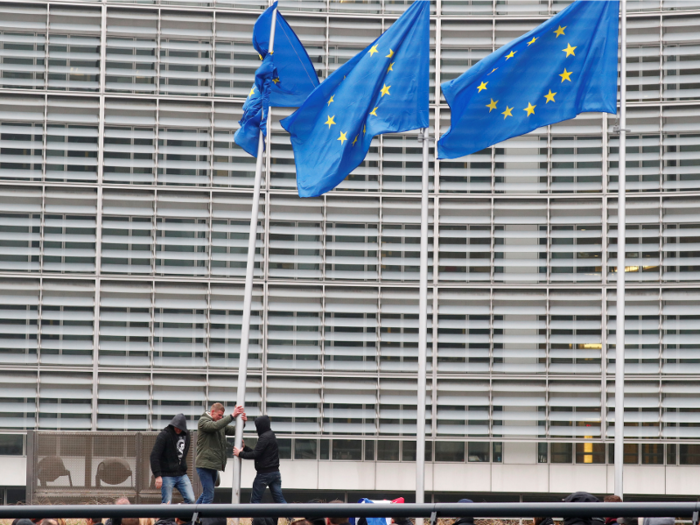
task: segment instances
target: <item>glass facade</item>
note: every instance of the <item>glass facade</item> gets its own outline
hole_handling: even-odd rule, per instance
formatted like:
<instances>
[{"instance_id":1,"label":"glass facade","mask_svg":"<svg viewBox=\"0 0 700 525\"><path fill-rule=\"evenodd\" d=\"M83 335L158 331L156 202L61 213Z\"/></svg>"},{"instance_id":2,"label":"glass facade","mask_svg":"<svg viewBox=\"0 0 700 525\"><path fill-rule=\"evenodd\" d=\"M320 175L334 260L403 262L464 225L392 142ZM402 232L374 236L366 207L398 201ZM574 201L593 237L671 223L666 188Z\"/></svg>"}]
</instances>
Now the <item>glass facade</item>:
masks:
<instances>
[{"instance_id":1,"label":"glass facade","mask_svg":"<svg viewBox=\"0 0 700 525\"><path fill-rule=\"evenodd\" d=\"M266 0L187 0L57 1L0 2L0 430L145 430L162 428L179 411L193 420L212 402L235 403L243 287L255 160L232 142L259 61L251 45L252 26ZM437 162L431 157L427 457L437 462L501 462L504 441L537 442L536 462L610 464L614 421L615 302L618 147L614 115L584 114L460 159ZM289 459L408 461L415 460L421 149L416 132L376 137L365 162L337 189L321 198L300 200L296 195L293 153L279 122L291 109L273 109L272 137L265 168L258 234L246 408L251 416L270 413ZM700 347L700 14L700 0L629 0L628 108L627 371L625 463L694 464L700 462ZM437 86L567 6L560 0L433 0L431 26L431 132L445 132L451 117ZM380 35L411 2L402 0L281 0L280 9L303 42L322 79Z\"/></svg>"}]
</instances>

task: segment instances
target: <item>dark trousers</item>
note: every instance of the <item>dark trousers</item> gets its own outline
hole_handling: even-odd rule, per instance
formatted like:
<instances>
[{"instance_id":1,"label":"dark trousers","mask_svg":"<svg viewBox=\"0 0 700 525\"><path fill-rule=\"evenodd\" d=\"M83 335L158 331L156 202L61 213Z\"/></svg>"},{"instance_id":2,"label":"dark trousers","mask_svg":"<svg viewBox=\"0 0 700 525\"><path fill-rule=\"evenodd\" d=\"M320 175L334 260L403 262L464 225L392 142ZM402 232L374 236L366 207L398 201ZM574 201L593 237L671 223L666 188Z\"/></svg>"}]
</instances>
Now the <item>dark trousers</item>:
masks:
<instances>
[{"instance_id":1,"label":"dark trousers","mask_svg":"<svg viewBox=\"0 0 700 525\"><path fill-rule=\"evenodd\" d=\"M286 504L281 488L281 476L279 471L267 473L258 473L255 478L253 483L250 503L261 503L264 493L266 487L269 487L274 502Z\"/></svg>"}]
</instances>

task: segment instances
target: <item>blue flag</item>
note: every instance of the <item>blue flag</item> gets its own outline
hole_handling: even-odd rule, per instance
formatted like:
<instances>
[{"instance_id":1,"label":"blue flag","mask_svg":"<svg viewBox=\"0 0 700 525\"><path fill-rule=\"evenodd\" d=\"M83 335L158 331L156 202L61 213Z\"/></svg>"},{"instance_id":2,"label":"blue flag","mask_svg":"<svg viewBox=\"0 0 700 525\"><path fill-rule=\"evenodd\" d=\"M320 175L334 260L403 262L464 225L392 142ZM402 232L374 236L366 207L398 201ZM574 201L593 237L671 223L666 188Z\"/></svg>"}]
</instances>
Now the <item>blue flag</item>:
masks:
<instances>
[{"instance_id":1,"label":"blue flag","mask_svg":"<svg viewBox=\"0 0 700 525\"><path fill-rule=\"evenodd\" d=\"M243 107L244 114L239 123L242 127L234 134L234 141L253 157L257 155L259 131L266 135L267 108L272 107L298 107L319 84L315 69L306 51L296 35L278 11L276 16L274 50L272 54L268 53L269 49L270 31L273 13L277 6L277 1L256 20L253 32L253 45L263 62L256 72L254 84Z\"/></svg>"},{"instance_id":2,"label":"blue flag","mask_svg":"<svg viewBox=\"0 0 700 525\"><path fill-rule=\"evenodd\" d=\"M333 189L364 160L373 137L380 134L406 131L429 126L429 19L430 1L418 0L412 4L392 26L369 46L338 69L316 88L296 112L281 122L282 127L290 132L295 158L299 197L315 197Z\"/></svg>"},{"instance_id":3,"label":"blue flag","mask_svg":"<svg viewBox=\"0 0 700 525\"><path fill-rule=\"evenodd\" d=\"M616 114L619 1L586 1L578 0L549 20L483 59L458 78L441 84L441 89L451 109L451 126L438 142L438 159L450 159L465 156L507 139L527 133L537 128L570 119L583 112L601 112Z\"/></svg>"}]
</instances>

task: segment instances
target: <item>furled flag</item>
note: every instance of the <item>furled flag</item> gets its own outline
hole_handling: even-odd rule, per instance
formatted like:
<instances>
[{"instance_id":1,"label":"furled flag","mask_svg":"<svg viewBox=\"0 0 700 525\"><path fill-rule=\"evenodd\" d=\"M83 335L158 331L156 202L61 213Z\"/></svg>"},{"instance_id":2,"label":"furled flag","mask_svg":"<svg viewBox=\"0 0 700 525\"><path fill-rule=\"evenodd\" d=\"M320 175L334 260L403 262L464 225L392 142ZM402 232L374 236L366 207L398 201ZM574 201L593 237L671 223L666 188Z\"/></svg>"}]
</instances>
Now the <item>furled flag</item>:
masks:
<instances>
[{"instance_id":1,"label":"furled flag","mask_svg":"<svg viewBox=\"0 0 700 525\"><path fill-rule=\"evenodd\" d=\"M483 59L458 78L441 84L441 89L451 109L451 127L438 142L438 158L449 159L468 155L509 138L525 134L539 127L570 119L583 112L599 112L616 113L619 2L615 0L607 1L588 1L578 0L549 20Z\"/></svg>"},{"instance_id":2,"label":"furled flag","mask_svg":"<svg viewBox=\"0 0 700 525\"><path fill-rule=\"evenodd\" d=\"M273 52L268 54L273 11L278 7L276 2L256 20L253 32L253 45L263 62L256 72L255 82L243 107L244 114L239 123L242 127L234 134L234 141L252 156L257 156L259 131L266 135L267 108L272 107L299 107L319 83L315 69L306 51L296 35L281 14L277 11Z\"/></svg>"},{"instance_id":3,"label":"furled flag","mask_svg":"<svg viewBox=\"0 0 700 525\"><path fill-rule=\"evenodd\" d=\"M364 160L373 137L379 134L401 132L429 126L429 19L430 1L420 0L414 2L392 26L369 46L338 69L316 88L296 112L281 122L282 127L290 132L295 158L299 197L315 197L333 189Z\"/></svg>"}]
</instances>

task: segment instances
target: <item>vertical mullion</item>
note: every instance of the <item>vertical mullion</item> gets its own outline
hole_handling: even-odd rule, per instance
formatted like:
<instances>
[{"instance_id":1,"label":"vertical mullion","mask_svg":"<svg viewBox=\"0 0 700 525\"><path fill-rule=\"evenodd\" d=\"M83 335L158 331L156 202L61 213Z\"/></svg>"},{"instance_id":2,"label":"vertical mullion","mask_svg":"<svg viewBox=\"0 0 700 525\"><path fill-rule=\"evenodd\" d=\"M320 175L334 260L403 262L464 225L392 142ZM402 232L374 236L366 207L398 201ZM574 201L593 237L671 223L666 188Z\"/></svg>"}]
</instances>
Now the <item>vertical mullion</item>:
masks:
<instances>
[{"instance_id":1,"label":"vertical mullion","mask_svg":"<svg viewBox=\"0 0 700 525\"><path fill-rule=\"evenodd\" d=\"M49 59L50 55L49 51L50 25L50 12L51 4L47 2L46 7L47 11L46 14L46 27L45 36L44 65L44 90L47 91L48 90L49 68Z\"/></svg>"},{"instance_id":2,"label":"vertical mullion","mask_svg":"<svg viewBox=\"0 0 700 525\"><path fill-rule=\"evenodd\" d=\"M156 45L156 56L154 57L155 75L155 86L154 94L156 97L161 94L160 87L160 72L161 62L160 58L161 54L161 45L162 23L162 10L158 8L157 13L157 22Z\"/></svg>"},{"instance_id":3,"label":"vertical mullion","mask_svg":"<svg viewBox=\"0 0 700 525\"><path fill-rule=\"evenodd\" d=\"M42 276L39 279L38 300L39 299L38 303L37 338L37 373L35 405L34 426L37 430L39 428L40 396L40 377L41 367L42 327L43 305L43 296L44 280Z\"/></svg>"},{"instance_id":4,"label":"vertical mullion","mask_svg":"<svg viewBox=\"0 0 700 525\"><path fill-rule=\"evenodd\" d=\"M607 441L607 416L608 412L607 405L607 380L608 346L607 341L608 333L607 288L603 287L601 291L601 371L601 436L604 443ZM607 450L604 452L607 454Z\"/></svg>"}]
</instances>

